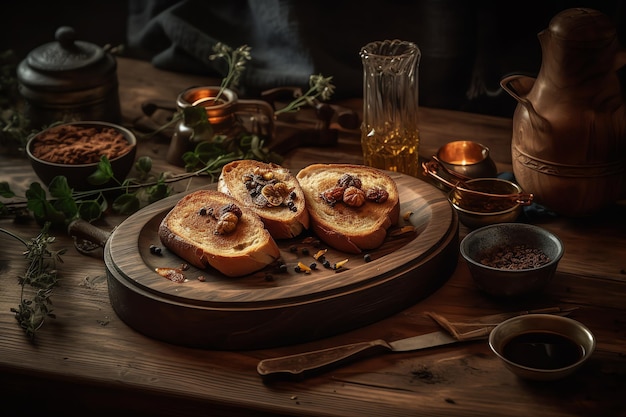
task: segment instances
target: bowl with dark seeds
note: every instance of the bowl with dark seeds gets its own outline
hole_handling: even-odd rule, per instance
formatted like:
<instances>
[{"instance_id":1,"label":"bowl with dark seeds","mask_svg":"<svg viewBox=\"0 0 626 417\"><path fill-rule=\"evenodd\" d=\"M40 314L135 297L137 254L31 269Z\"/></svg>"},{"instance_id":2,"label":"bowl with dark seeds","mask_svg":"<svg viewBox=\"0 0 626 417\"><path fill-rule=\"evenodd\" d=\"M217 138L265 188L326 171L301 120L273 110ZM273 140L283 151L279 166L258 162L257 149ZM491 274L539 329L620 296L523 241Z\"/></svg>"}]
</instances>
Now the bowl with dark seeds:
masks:
<instances>
[{"instance_id":1,"label":"bowl with dark seeds","mask_svg":"<svg viewBox=\"0 0 626 417\"><path fill-rule=\"evenodd\" d=\"M545 229L535 225L520 223L499 223L478 228L465 236L460 245L460 252L468 267L472 277L480 289L493 296L504 297L526 296L538 293L543 290L553 277L557 269L558 264L564 253L564 248L561 241L556 235Z\"/></svg>"}]
</instances>

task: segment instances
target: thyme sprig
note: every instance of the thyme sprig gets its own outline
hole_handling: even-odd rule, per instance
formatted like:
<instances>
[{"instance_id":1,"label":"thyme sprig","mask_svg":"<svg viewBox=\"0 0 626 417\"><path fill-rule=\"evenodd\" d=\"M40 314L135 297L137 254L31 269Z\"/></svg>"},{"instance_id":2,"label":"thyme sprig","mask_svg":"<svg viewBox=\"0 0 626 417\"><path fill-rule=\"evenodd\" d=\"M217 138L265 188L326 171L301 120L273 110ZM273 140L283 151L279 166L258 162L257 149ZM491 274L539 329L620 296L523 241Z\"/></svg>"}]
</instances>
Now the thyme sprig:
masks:
<instances>
[{"instance_id":1,"label":"thyme sprig","mask_svg":"<svg viewBox=\"0 0 626 417\"><path fill-rule=\"evenodd\" d=\"M278 115L282 113L286 113L298 111L302 106L307 105L314 106L315 100L319 99L323 101L329 100L334 92L335 87L332 83L332 77L325 77L321 74L311 75L309 79L309 89L303 94L297 97L291 102L281 109L278 110L273 114Z\"/></svg>"},{"instance_id":2,"label":"thyme sprig","mask_svg":"<svg viewBox=\"0 0 626 417\"><path fill-rule=\"evenodd\" d=\"M19 236L5 229L0 228L0 232L7 234L22 243L27 248L23 253L28 263L26 270L23 276L18 277L18 282L21 287L20 304L10 310L15 313L15 318L30 340L34 340L37 330L41 328L47 318L56 318L53 312L51 298L54 287L58 286L59 279L56 265L63 262L61 256L65 253L65 249L54 251L49 246L55 241L55 237L48 234L50 224L46 222L39 235L29 241L25 240ZM34 292L31 299L26 296L28 287Z\"/></svg>"},{"instance_id":3,"label":"thyme sprig","mask_svg":"<svg viewBox=\"0 0 626 417\"><path fill-rule=\"evenodd\" d=\"M222 79L219 93L215 98L216 102L226 88L235 87L238 85L241 76L245 69L245 62L251 60L251 48L246 45L241 46L233 50L231 47L218 41L214 46L212 51L216 52L208 57L211 61L222 57L226 61L228 68L227 76ZM332 77L325 77L321 74L313 75L309 77L309 89L303 94L297 97L291 102L283 108L275 111L275 115L285 113L298 111L302 106L307 105L314 106L316 98L323 101L329 100L334 93L335 87L332 83Z\"/></svg>"},{"instance_id":4,"label":"thyme sprig","mask_svg":"<svg viewBox=\"0 0 626 417\"><path fill-rule=\"evenodd\" d=\"M217 101L226 88L232 88L237 86L244 71L246 61L251 61L251 48L247 45L243 45L233 50L233 48L221 42L217 42L213 47L214 54L209 56L209 60L215 60L222 57L227 63L228 69L226 76L223 78L220 86L220 90L214 100Z\"/></svg>"},{"instance_id":5,"label":"thyme sprig","mask_svg":"<svg viewBox=\"0 0 626 417\"><path fill-rule=\"evenodd\" d=\"M206 109L202 106L198 104L193 106L177 110L168 122L144 137L149 137L158 134L184 120L185 124L192 128L192 133L189 140L196 143L203 141L214 142L223 142L219 135L215 135L206 115ZM243 45L235 49L219 41L213 47L214 54L209 56L210 61L220 58L225 60L228 68L226 76L222 79L219 92L211 101L216 103L226 88L236 87L239 83L241 76L246 69L245 62L251 60L251 47ZM317 100L325 101L330 99L334 93L335 87L332 83L333 76L325 77L321 74L314 74L309 77L309 89L303 94L297 96L283 108L274 111L274 117L284 113L292 113L300 110L303 106L308 105L314 107Z\"/></svg>"}]
</instances>

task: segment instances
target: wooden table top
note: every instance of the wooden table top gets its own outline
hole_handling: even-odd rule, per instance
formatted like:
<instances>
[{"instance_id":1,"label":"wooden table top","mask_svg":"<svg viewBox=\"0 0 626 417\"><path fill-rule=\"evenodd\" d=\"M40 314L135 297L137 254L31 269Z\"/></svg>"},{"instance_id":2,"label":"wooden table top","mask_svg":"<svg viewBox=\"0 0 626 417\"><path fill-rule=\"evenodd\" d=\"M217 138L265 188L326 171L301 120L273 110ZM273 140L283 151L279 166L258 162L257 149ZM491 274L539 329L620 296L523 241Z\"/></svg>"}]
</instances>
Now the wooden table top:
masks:
<instances>
[{"instance_id":1,"label":"wooden table top","mask_svg":"<svg viewBox=\"0 0 626 417\"><path fill-rule=\"evenodd\" d=\"M16 279L25 268L21 247L0 233L0 368L2 408L21 407L25 414L44 410L65 415L91 415L125 411L130 415L295 416L530 416L626 416L626 265L626 205L618 203L599 215L584 219L540 218L531 221L559 235L566 249L554 279L544 293L524 300L504 301L490 298L476 288L462 259L451 276L434 294L395 315L339 335L296 345L248 351L216 351L182 347L147 338L129 327L116 316L108 297L106 269L101 257L78 254L69 236L58 235L54 248L69 248L60 267L61 284L51 296L56 319L48 320L38 333L36 344L29 343L10 310L18 305L21 291ZM439 329L426 312L434 312L457 321L492 314L557 306L579 308L570 316L588 326L597 337L597 348L589 362L568 379L546 383L524 381L511 374L492 354L485 340L415 352L389 353L368 357L298 381L280 380L264 383L255 368L262 359L373 339L395 340ZM510 170L511 119L443 110L421 108L421 156L430 157L445 142L462 139L475 140L488 146L500 172ZM160 71L145 62L119 58L118 74L124 123L130 126L142 123L141 102L159 100L174 103L178 93L189 86L210 83L208 78ZM359 135L343 130L335 147L299 147L286 154L284 165L294 171L314 162L362 163ZM36 178L26 158L0 154L0 180L9 182L19 196ZM162 137L141 141L138 153L152 156L155 171L184 172L164 161L169 142ZM5 217L0 226L28 239L36 235L40 228L33 222L20 225ZM176 186L178 191L209 184L206 178L197 178ZM110 214L99 225L110 231L125 218ZM342 103L358 111L359 99ZM459 238L469 231L461 224Z\"/></svg>"}]
</instances>

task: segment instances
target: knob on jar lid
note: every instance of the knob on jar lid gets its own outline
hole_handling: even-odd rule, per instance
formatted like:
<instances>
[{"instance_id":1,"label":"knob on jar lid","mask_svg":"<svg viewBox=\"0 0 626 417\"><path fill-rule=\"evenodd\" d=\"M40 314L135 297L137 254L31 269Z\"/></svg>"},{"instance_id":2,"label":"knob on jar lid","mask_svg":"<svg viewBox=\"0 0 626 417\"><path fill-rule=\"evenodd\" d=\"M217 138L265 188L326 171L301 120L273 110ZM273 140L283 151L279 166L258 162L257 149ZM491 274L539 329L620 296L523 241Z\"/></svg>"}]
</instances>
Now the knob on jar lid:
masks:
<instances>
[{"instance_id":1,"label":"knob on jar lid","mask_svg":"<svg viewBox=\"0 0 626 417\"><path fill-rule=\"evenodd\" d=\"M46 71L61 71L81 69L100 61L103 57L104 53L103 49L93 44L87 42L76 40L76 34L73 28L66 26L59 27L55 34L56 42L51 42L40 46L31 51L27 58L28 64L35 69Z\"/></svg>"}]
</instances>

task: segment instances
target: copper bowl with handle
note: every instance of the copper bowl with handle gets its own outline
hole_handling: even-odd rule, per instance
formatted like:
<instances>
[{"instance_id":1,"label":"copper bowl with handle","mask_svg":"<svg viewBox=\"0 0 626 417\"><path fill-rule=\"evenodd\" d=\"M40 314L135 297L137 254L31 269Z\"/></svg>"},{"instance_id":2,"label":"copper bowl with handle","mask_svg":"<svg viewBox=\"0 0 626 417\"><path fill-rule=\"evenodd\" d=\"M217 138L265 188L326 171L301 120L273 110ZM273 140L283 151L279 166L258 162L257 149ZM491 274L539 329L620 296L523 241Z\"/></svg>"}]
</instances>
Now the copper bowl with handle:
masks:
<instances>
[{"instance_id":1,"label":"copper bowl with handle","mask_svg":"<svg viewBox=\"0 0 626 417\"><path fill-rule=\"evenodd\" d=\"M425 174L435 179L441 184L449 188L448 199L459 216L459 220L466 226L472 229L495 223L513 222L519 217L523 207L531 204L533 200L533 194L523 192L520 186L508 180L497 178L477 178L471 179L448 169L435 157L430 161L423 163ZM447 177L442 176L441 171L445 173Z\"/></svg>"}]
</instances>

